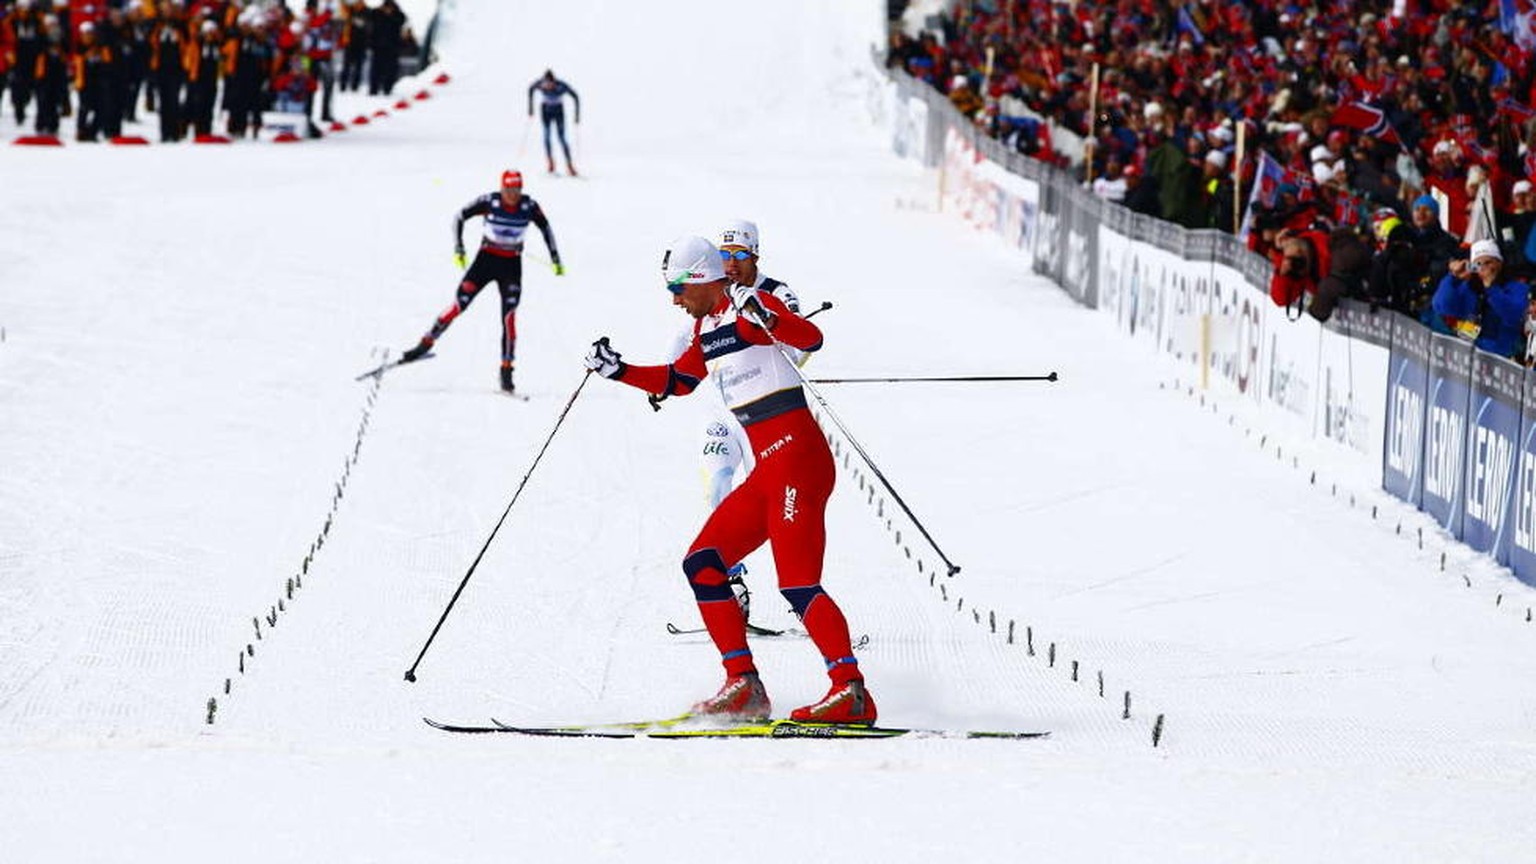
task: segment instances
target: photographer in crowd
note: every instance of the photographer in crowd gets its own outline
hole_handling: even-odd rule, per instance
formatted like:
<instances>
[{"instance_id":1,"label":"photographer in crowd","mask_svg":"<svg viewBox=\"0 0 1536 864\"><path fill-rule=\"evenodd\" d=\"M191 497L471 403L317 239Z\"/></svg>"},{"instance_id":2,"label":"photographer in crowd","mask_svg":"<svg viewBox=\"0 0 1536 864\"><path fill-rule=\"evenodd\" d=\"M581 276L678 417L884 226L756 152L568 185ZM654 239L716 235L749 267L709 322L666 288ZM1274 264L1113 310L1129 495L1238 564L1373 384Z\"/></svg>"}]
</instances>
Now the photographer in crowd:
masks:
<instances>
[{"instance_id":1,"label":"photographer in crowd","mask_svg":"<svg viewBox=\"0 0 1536 864\"><path fill-rule=\"evenodd\" d=\"M1494 240L1481 240L1472 244L1469 258L1450 261L1448 274L1441 280L1433 299L1433 309L1455 333L1474 342L1478 348L1508 358L1523 358L1525 351L1525 326L1530 290L1525 282L1508 277L1503 271L1503 256Z\"/></svg>"}]
</instances>

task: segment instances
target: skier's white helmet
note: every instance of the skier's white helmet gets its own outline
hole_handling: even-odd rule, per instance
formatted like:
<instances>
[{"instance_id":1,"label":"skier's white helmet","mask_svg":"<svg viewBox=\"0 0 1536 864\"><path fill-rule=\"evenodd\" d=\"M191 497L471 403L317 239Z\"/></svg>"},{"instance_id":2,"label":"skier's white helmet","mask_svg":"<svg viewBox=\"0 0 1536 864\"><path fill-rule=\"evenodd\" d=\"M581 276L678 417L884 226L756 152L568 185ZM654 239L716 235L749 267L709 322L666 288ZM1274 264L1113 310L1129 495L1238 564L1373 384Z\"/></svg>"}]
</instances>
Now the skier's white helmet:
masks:
<instances>
[{"instance_id":1,"label":"skier's white helmet","mask_svg":"<svg viewBox=\"0 0 1536 864\"><path fill-rule=\"evenodd\" d=\"M727 223L720 233L718 244L721 248L729 246L744 248L754 256L760 255L758 227L752 222L744 220L736 220Z\"/></svg>"},{"instance_id":2,"label":"skier's white helmet","mask_svg":"<svg viewBox=\"0 0 1536 864\"><path fill-rule=\"evenodd\" d=\"M663 276L669 286L704 283L725 279L722 260L716 246L704 238L695 236L686 236L673 241L666 250L662 264Z\"/></svg>"}]
</instances>

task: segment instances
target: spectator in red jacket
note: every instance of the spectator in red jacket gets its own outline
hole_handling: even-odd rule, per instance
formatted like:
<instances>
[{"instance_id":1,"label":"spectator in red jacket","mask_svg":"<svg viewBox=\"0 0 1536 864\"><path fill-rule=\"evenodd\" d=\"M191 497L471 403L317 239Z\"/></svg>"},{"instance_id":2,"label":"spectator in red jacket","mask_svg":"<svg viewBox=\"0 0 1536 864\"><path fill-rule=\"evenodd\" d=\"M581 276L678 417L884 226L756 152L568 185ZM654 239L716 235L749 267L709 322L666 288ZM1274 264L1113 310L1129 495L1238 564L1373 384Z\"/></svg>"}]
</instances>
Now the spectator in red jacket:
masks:
<instances>
[{"instance_id":1,"label":"spectator in red jacket","mask_svg":"<svg viewBox=\"0 0 1536 864\"><path fill-rule=\"evenodd\" d=\"M1328 233L1322 230L1314 229L1297 232L1286 228L1278 234L1275 250L1270 257L1276 268L1270 284L1270 295L1276 305L1296 308L1295 316L1300 314L1305 296L1315 293L1323 276L1330 272Z\"/></svg>"}]
</instances>

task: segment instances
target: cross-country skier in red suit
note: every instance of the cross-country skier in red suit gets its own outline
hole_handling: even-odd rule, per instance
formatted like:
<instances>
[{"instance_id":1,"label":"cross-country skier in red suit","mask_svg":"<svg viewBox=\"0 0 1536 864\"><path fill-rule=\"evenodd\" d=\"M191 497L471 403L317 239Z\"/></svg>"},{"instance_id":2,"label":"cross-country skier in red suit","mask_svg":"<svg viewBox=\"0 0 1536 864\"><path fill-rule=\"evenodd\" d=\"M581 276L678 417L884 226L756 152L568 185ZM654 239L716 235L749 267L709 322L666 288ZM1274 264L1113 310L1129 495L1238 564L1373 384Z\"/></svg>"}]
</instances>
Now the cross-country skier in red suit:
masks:
<instances>
[{"instance_id":1,"label":"cross-country skier in red suit","mask_svg":"<svg viewBox=\"0 0 1536 864\"><path fill-rule=\"evenodd\" d=\"M693 338L681 356L668 365L640 366L625 364L604 338L594 343L585 365L600 374L657 395L684 395L694 390L706 375L714 374L727 404L743 426L756 457L756 468L715 509L690 547L682 565L707 628L722 657L727 680L716 695L694 706L691 713L737 720L767 719L772 706L747 645L744 616L727 582L727 570L765 542L770 543L782 593L799 616L825 662L832 687L821 701L792 711L791 720L872 724L877 708L865 686L842 611L820 585L825 543L825 506L835 484L835 466L823 433L808 410L797 371L783 349L813 351L821 348L822 332L771 294L729 282L717 247L701 237L685 237L673 243L663 259L663 274L674 303L695 319Z\"/></svg>"},{"instance_id":2,"label":"cross-country skier in red suit","mask_svg":"<svg viewBox=\"0 0 1536 864\"><path fill-rule=\"evenodd\" d=\"M556 276L565 272L548 219L533 198L524 194L521 172L509 170L502 175L500 192L492 192L479 196L456 215L453 229L456 264L462 269L466 262L462 233L464 221L475 216L484 216L484 232L478 252L462 278L453 303L442 312L416 346L404 352L400 362L411 362L426 354L487 283L496 282L500 293L503 330L499 384L506 393L514 392L513 372L515 360L516 329L515 320L522 289L522 255L526 232L531 223L541 232Z\"/></svg>"}]
</instances>

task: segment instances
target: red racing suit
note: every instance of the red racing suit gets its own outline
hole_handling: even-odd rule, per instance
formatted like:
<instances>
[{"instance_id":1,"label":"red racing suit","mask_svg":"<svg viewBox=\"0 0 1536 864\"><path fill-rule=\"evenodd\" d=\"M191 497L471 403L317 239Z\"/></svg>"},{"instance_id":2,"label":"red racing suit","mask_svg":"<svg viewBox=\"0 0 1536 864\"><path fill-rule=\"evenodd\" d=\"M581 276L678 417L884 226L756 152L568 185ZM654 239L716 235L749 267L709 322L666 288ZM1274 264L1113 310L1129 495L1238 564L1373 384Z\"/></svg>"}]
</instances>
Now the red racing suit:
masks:
<instances>
[{"instance_id":1,"label":"red racing suit","mask_svg":"<svg viewBox=\"0 0 1536 864\"><path fill-rule=\"evenodd\" d=\"M721 653L726 672L732 676L755 671L741 611L727 582L727 570L765 542L770 544L781 590L821 653L835 684L861 678L842 611L820 585L825 545L825 507L835 484L835 465L824 434L808 410L798 371L779 345L809 352L820 348L823 336L817 326L794 313L776 296L759 291L758 302L777 318L772 334L737 316L728 299L695 323L693 337L684 352L671 364L655 366L625 365L615 379L652 393L670 396L691 393L707 375L714 375L727 405L744 429L757 461L746 480L719 503L691 545L682 565L711 636Z\"/></svg>"}]
</instances>

